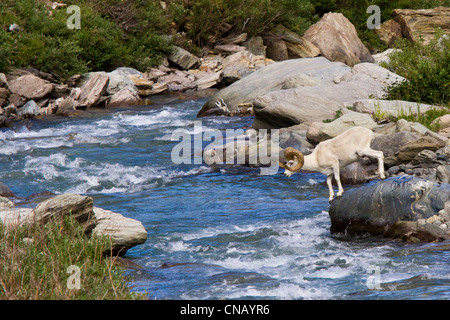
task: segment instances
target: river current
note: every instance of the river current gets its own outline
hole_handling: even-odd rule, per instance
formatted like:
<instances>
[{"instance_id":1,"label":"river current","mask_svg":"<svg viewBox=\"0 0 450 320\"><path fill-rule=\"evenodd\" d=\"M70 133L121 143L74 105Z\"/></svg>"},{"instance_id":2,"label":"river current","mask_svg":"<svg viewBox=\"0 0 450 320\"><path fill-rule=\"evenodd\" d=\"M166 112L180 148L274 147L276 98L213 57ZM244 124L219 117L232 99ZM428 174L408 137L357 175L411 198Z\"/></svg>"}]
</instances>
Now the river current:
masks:
<instances>
[{"instance_id":1,"label":"river current","mask_svg":"<svg viewBox=\"0 0 450 320\"><path fill-rule=\"evenodd\" d=\"M171 160L171 151L178 142L170 140L174 130L184 128L194 135L203 133L195 129L196 114L205 100L187 101L166 97L152 105L123 109L95 110L81 117L30 120L30 125L0 130L0 178L19 198L19 205L27 205L26 199L30 194L46 191L54 193L76 193L93 196L95 205L141 221L149 233L147 243L128 250L126 257L144 268L128 271L132 291L146 292L151 299L450 299L450 243L410 244L373 237L348 238L329 234L328 191L322 174L295 174L290 179L279 173L275 175L261 175L259 168L234 165L210 166L203 164L174 164ZM244 128L251 125L252 118L202 117L202 132L212 129Z\"/></svg>"}]
</instances>

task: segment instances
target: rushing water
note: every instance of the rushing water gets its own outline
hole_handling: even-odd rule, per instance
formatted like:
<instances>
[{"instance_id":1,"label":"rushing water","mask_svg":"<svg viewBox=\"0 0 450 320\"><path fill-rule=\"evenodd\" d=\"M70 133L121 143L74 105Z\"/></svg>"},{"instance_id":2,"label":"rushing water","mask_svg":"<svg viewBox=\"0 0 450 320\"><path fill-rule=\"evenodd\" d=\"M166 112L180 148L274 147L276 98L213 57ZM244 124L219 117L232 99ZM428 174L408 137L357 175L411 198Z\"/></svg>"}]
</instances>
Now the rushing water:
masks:
<instances>
[{"instance_id":1,"label":"rushing water","mask_svg":"<svg viewBox=\"0 0 450 320\"><path fill-rule=\"evenodd\" d=\"M258 169L241 166L174 165L171 160L171 150L178 141L171 141L171 133L178 128L185 128L195 135L194 126L195 116L204 101L163 100L154 105L130 109L96 110L83 117L32 120L30 130L24 126L0 131L0 179L23 199L35 192L78 193L92 196L96 205L142 221L148 232L147 242L128 251L126 257L141 265L144 269L131 271L133 291L147 292L150 298L163 299L450 299L449 243L431 244L407 244L370 237L350 239L332 236L329 231L328 192L322 174L297 174L289 179L280 174L263 176ZM203 117L203 132L212 129L242 128L251 125L252 118Z\"/></svg>"}]
</instances>

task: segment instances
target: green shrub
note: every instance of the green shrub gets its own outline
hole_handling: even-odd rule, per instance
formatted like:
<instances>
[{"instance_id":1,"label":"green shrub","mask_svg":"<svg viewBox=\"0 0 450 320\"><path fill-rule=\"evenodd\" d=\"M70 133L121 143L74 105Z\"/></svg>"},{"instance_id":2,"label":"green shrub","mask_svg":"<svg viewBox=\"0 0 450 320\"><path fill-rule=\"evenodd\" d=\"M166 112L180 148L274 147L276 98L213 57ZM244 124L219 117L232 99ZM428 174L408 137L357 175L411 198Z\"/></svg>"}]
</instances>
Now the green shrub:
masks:
<instances>
[{"instance_id":1,"label":"green shrub","mask_svg":"<svg viewBox=\"0 0 450 320\"><path fill-rule=\"evenodd\" d=\"M143 295L130 293L130 289L123 274L123 270L113 265L113 260L103 255L104 249L109 247L108 240L94 235L88 238L84 233L83 229L72 217L68 217L62 222L51 222L44 225L38 225L6 230L0 223L0 299L18 299L22 300L37 299L59 299L144 299ZM78 289L68 285L73 283L69 278L74 272L67 268L71 266L80 267L80 285Z\"/></svg>"},{"instance_id":2,"label":"green shrub","mask_svg":"<svg viewBox=\"0 0 450 320\"><path fill-rule=\"evenodd\" d=\"M173 12L173 20L176 24L177 31L184 31L193 42L199 46L208 45L212 39L216 39L223 34L223 28L226 24L230 27L226 34L238 34L246 31L250 36L255 35L274 25L276 23L283 23L289 28L302 34L310 24L318 18L314 14L314 7L309 0L251 0L247 1L235 0L193 0L191 1L171 1L169 4L168 12Z\"/></svg>"},{"instance_id":3,"label":"green shrub","mask_svg":"<svg viewBox=\"0 0 450 320\"><path fill-rule=\"evenodd\" d=\"M387 87L386 92L386 98L428 103L440 105L449 105L450 81L450 41L449 37L442 37L442 32L437 32L435 37L429 44L425 44L421 41L413 43L405 39L397 43L397 47L402 50L391 55L389 63L383 63L382 66L406 78L408 80Z\"/></svg>"},{"instance_id":4,"label":"green shrub","mask_svg":"<svg viewBox=\"0 0 450 320\"><path fill-rule=\"evenodd\" d=\"M168 42L156 33L156 29L161 26L154 26L153 20L145 20L150 16L139 11L138 19L134 29L125 31L124 24L111 13L101 12L95 4L100 3L110 9L114 7L107 1L66 1L68 5L75 4L81 7L81 29L69 29L66 24L69 17L65 9L53 10L50 17L48 7L41 2L25 0L3 0L0 9L0 72L6 72L9 67L33 67L59 76L62 80L76 73L101 70L109 71L119 66L125 65L143 70L159 62L159 58L170 49ZM14 22L21 28L21 32L8 32L8 26ZM152 11L151 18L159 13ZM121 7L122 1L114 1ZM159 21L164 18L160 14Z\"/></svg>"}]
</instances>

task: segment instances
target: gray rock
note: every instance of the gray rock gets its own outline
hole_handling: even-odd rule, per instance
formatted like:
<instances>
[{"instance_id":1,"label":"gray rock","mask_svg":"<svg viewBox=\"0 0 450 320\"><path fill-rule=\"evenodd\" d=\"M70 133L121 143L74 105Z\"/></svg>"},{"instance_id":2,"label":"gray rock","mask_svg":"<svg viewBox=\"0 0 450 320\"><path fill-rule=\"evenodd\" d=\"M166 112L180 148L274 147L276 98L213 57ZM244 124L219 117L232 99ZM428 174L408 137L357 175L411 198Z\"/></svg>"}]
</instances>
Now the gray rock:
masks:
<instances>
[{"instance_id":1,"label":"gray rock","mask_svg":"<svg viewBox=\"0 0 450 320\"><path fill-rule=\"evenodd\" d=\"M169 61L170 61L174 63L178 66L185 70L188 70L196 67L200 65L200 60L195 56L184 49L176 46L173 46L173 51L168 57Z\"/></svg>"},{"instance_id":2,"label":"gray rock","mask_svg":"<svg viewBox=\"0 0 450 320\"><path fill-rule=\"evenodd\" d=\"M111 248L106 251L107 254L120 255L124 255L128 249L137 245L144 243L147 239L147 232L141 222L130 218L127 218L118 213L96 207L93 208L97 223L97 224L93 231L94 234L101 236L105 236L111 239Z\"/></svg>"},{"instance_id":3,"label":"gray rock","mask_svg":"<svg viewBox=\"0 0 450 320\"><path fill-rule=\"evenodd\" d=\"M135 85L133 81L129 78L128 74L135 74L133 73L127 73L122 70L125 68L119 68L107 74L109 78L108 87L107 85L106 93L109 95L113 95L122 89L126 88L130 91L135 93L138 94L138 89Z\"/></svg>"},{"instance_id":4,"label":"gray rock","mask_svg":"<svg viewBox=\"0 0 450 320\"><path fill-rule=\"evenodd\" d=\"M40 109L39 107L34 100L30 100L23 106L18 110L18 114L19 116L28 117L33 117L39 115L40 115Z\"/></svg>"},{"instance_id":5,"label":"gray rock","mask_svg":"<svg viewBox=\"0 0 450 320\"><path fill-rule=\"evenodd\" d=\"M437 180L443 183L450 183L450 165L441 165L436 168L436 176Z\"/></svg>"},{"instance_id":6,"label":"gray rock","mask_svg":"<svg viewBox=\"0 0 450 320\"><path fill-rule=\"evenodd\" d=\"M133 68L127 67L120 67L113 71L117 71L122 73L128 76L138 76L144 78L145 76L143 73Z\"/></svg>"},{"instance_id":7,"label":"gray rock","mask_svg":"<svg viewBox=\"0 0 450 320\"><path fill-rule=\"evenodd\" d=\"M438 184L411 176L404 175L370 183L364 186L348 190L342 196L331 203L329 212L331 220L331 233L343 233L351 235L368 233L372 235L379 235L392 238L412 239L411 237L426 241L433 241L447 239L447 234L441 230L429 226L419 225L418 219L426 219L439 214L440 210L445 209L445 203L450 201L450 184Z\"/></svg>"},{"instance_id":8,"label":"gray rock","mask_svg":"<svg viewBox=\"0 0 450 320\"><path fill-rule=\"evenodd\" d=\"M245 47L234 44L225 44L221 45L218 45L214 47L214 51L217 53L226 55L230 55L238 52L246 50L246 48Z\"/></svg>"},{"instance_id":9,"label":"gray rock","mask_svg":"<svg viewBox=\"0 0 450 320\"><path fill-rule=\"evenodd\" d=\"M381 62L389 63L391 54L402 50L398 49L395 49L389 48L391 49L387 49L387 50L377 54L372 55L372 56L374 59L376 64L380 65Z\"/></svg>"},{"instance_id":10,"label":"gray rock","mask_svg":"<svg viewBox=\"0 0 450 320\"><path fill-rule=\"evenodd\" d=\"M238 81L220 91L209 99L198 113L198 116L203 116L207 110L216 108L215 103L223 99L231 112L235 111L237 105L245 103L251 103L256 98L264 95L270 92L282 89L285 84L287 79L294 77L306 77L311 80L312 78L317 83L332 83L333 79L341 76L351 68L342 63L333 63L322 57L316 58L312 58L294 59L270 64L250 74Z\"/></svg>"},{"instance_id":11,"label":"gray rock","mask_svg":"<svg viewBox=\"0 0 450 320\"><path fill-rule=\"evenodd\" d=\"M325 123L320 127L319 132L319 141L322 141L333 138L353 127L358 126L364 127L373 130L377 125L369 115L351 111L346 113L339 118L329 123Z\"/></svg>"},{"instance_id":12,"label":"gray rock","mask_svg":"<svg viewBox=\"0 0 450 320\"><path fill-rule=\"evenodd\" d=\"M385 159L385 166L388 168L398 164L397 155L401 148L405 145L410 142L415 141L420 138L419 134L406 131L385 135L376 135L371 145L371 149L379 150L383 152Z\"/></svg>"},{"instance_id":13,"label":"gray rock","mask_svg":"<svg viewBox=\"0 0 450 320\"><path fill-rule=\"evenodd\" d=\"M3 197L9 198L13 197L17 197L15 195L8 186L1 182L0 183L0 196Z\"/></svg>"},{"instance_id":14,"label":"gray rock","mask_svg":"<svg viewBox=\"0 0 450 320\"><path fill-rule=\"evenodd\" d=\"M139 95L134 91L130 91L129 88L125 87L120 90L113 95L111 97L109 101L108 106L112 107L123 106L129 106L138 104L141 101Z\"/></svg>"},{"instance_id":15,"label":"gray rock","mask_svg":"<svg viewBox=\"0 0 450 320\"><path fill-rule=\"evenodd\" d=\"M85 233L89 234L96 225L97 223L93 210L93 200L91 197L83 196L76 194L62 194L64 195L59 195L46 200L38 204L31 215L27 217L26 223L46 223L51 220L61 221L66 215L70 215L84 227Z\"/></svg>"},{"instance_id":16,"label":"gray rock","mask_svg":"<svg viewBox=\"0 0 450 320\"><path fill-rule=\"evenodd\" d=\"M252 37L243 43L242 45L247 48L248 51L255 55L266 56L266 48L263 41L262 37L258 36L254 37Z\"/></svg>"}]
</instances>

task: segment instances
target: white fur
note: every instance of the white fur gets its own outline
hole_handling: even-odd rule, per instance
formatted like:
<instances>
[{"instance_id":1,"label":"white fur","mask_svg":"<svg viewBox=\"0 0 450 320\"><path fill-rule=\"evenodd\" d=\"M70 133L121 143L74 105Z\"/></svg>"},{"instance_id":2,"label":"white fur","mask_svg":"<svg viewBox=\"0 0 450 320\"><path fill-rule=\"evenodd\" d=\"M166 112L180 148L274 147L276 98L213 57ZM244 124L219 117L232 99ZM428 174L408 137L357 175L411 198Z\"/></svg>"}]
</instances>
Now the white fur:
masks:
<instances>
[{"instance_id":1,"label":"white fur","mask_svg":"<svg viewBox=\"0 0 450 320\"><path fill-rule=\"evenodd\" d=\"M340 177L340 169L358 160L359 157L368 156L366 157L377 158L378 162L378 172L381 178L385 179L384 168L384 156L382 151L377 151L369 148L375 134L372 131L363 127L354 127L331 139L319 143L312 153L304 157L304 161L303 170L320 172L327 176L327 183L330 194L329 201L333 201L334 193L332 186L332 180L333 174L339 189L336 195L340 198L344 191L341 184ZM289 177L294 173L286 169L284 174ZM289 166L295 164L290 161Z\"/></svg>"}]
</instances>

